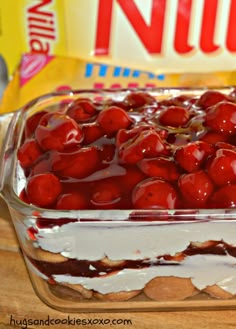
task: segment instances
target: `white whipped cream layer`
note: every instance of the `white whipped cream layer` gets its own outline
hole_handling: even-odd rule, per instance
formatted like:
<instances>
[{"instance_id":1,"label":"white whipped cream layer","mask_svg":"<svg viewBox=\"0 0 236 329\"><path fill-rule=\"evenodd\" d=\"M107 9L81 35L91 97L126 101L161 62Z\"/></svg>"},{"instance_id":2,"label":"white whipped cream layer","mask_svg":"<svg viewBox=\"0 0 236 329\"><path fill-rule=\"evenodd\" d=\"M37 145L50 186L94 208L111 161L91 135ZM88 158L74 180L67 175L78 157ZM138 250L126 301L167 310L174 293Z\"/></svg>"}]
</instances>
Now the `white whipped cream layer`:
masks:
<instances>
[{"instance_id":1,"label":"white whipped cream layer","mask_svg":"<svg viewBox=\"0 0 236 329\"><path fill-rule=\"evenodd\" d=\"M61 253L64 257L93 261L100 260L107 256L113 260L138 260L145 259L154 260L158 256L168 254L173 255L186 249L191 242L204 242L212 240L223 241L232 246L236 246L236 221L208 221L169 223L117 223L71 223L51 228L40 229L37 235L36 247L39 246L43 249L55 253ZM174 276L191 279L194 285L200 290L210 285L216 284L232 294L236 294L236 258L229 255L216 255L207 254L187 256L179 265L152 266L140 269L124 269L112 275L106 275L102 273L100 277L89 278L83 277L73 277L69 275L53 275L54 279L60 283L82 284L85 288L95 290L103 294L113 292L137 290L141 289L152 279L158 276Z\"/></svg>"},{"instance_id":2,"label":"white whipped cream layer","mask_svg":"<svg viewBox=\"0 0 236 329\"><path fill-rule=\"evenodd\" d=\"M82 223L76 222L45 229L40 229L37 235L37 243L42 249L56 253L61 253L64 257L93 261L100 260L106 256L113 260L127 260L152 259L158 256L168 254L173 255L186 249L191 242L205 242L211 240L223 241L233 246L236 246L236 221L214 221L190 222L188 223L184 222L163 224L159 224L151 222L142 224L136 223L115 223L109 224L105 223L95 224Z\"/></svg>"}]
</instances>

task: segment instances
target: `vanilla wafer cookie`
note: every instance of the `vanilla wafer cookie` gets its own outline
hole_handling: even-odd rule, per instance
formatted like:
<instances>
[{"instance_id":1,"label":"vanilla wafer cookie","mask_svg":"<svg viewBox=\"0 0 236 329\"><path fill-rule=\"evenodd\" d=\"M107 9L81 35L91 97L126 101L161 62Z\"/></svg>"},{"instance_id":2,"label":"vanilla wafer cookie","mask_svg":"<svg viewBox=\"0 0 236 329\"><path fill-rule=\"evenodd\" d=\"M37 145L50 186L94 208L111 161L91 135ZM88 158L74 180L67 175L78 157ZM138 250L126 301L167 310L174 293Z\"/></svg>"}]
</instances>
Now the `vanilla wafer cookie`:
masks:
<instances>
[{"instance_id":1,"label":"vanilla wafer cookie","mask_svg":"<svg viewBox=\"0 0 236 329\"><path fill-rule=\"evenodd\" d=\"M63 256L59 253L54 253L47 251L44 250L40 248L37 248L36 250L35 248L36 258L42 261L44 261L52 263L59 263L64 262L68 259L67 258Z\"/></svg>"},{"instance_id":2,"label":"vanilla wafer cookie","mask_svg":"<svg viewBox=\"0 0 236 329\"><path fill-rule=\"evenodd\" d=\"M172 276L168 277L157 277L148 282L144 288L144 292L146 296L154 300L164 301L167 300L183 300L198 293L198 291L192 283L190 279L186 278L182 278Z\"/></svg>"},{"instance_id":3,"label":"vanilla wafer cookie","mask_svg":"<svg viewBox=\"0 0 236 329\"><path fill-rule=\"evenodd\" d=\"M207 286L203 291L205 292L211 296L212 297L222 299L229 299L233 297L233 296L234 295L220 287L216 284L209 286Z\"/></svg>"},{"instance_id":4,"label":"vanilla wafer cookie","mask_svg":"<svg viewBox=\"0 0 236 329\"><path fill-rule=\"evenodd\" d=\"M135 290L131 291L124 291L113 293L102 294L98 292L95 292L94 295L96 298L105 301L115 301L113 302L120 301L125 301L130 299L136 296L140 293L141 293L141 290Z\"/></svg>"},{"instance_id":5,"label":"vanilla wafer cookie","mask_svg":"<svg viewBox=\"0 0 236 329\"><path fill-rule=\"evenodd\" d=\"M101 263L102 264L109 267L114 267L123 266L121 265L125 264L125 260L112 260L107 257L105 257L100 261Z\"/></svg>"},{"instance_id":6,"label":"vanilla wafer cookie","mask_svg":"<svg viewBox=\"0 0 236 329\"><path fill-rule=\"evenodd\" d=\"M80 293L84 298L88 299L92 298L93 294L93 291L91 290L89 290L85 288L80 284L75 284L63 283L62 285Z\"/></svg>"}]
</instances>

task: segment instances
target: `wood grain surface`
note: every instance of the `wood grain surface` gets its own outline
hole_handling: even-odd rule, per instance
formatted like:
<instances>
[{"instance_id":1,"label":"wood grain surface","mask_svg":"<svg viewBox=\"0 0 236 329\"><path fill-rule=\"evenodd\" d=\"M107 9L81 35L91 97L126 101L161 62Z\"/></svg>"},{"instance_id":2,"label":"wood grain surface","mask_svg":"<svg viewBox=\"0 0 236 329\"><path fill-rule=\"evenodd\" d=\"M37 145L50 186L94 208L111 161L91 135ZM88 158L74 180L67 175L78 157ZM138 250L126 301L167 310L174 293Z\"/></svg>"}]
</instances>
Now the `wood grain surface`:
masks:
<instances>
[{"instance_id":1,"label":"wood grain surface","mask_svg":"<svg viewBox=\"0 0 236 329\"><path fill-rule=\"evenodd\" d=\"M90 313L63 313L50 308L46 305L38 298L33 289L21 254L8 211L4 202L0 199L0 294L0 329L6 328L25 328L24 321L32 320L32 325L28 324L27 328L74 328L109 328L158 329L227 329L236 328L236 310L198 311L156 312ZM50 320L61 322L57 324L40 325L39 320ZM68 319L72 321L78 320L77 323L64 324Z\"/></svg>"}]
</instances>

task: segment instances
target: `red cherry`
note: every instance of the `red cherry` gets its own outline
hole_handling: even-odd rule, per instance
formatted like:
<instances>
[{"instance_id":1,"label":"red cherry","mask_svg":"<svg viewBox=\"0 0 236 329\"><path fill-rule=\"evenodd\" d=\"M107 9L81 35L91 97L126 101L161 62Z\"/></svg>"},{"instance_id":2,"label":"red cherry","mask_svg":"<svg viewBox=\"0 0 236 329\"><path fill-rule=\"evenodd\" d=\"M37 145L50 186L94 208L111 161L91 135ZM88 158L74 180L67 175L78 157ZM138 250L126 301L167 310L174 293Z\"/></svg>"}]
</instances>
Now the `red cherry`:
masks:
<instances>
[{"instance_id":1,"label":"red cherry","mask_svg":"<svg viewBox=\"0 0 236 329\"><path fill-rule=\"evenodd\" d=\"M158 102L158 104L162 106L163 107L176 106L185 107L189 107L189 105L192 105L196 103L197 99L193 97L186 95L179 95L177 96L168 98Z\"/></svg>"},{"instance_id":2,"label":"red cherry","mask_svg":"<svg viewBox=\"0 0 236 329\"><path fill-rule=\"evenodd\" d=\"M139 134L145 130L150 130L150 125L139 125L141 126L136 126L130 129L120 129L117 134L116 137L116 147L118 148L124 143L133 138L138 136Z\"/></svg>"},{"instance_id":3,"label":"red cherry","mask_svg":"<svg viewBox=\"0 0 236 329\"><path fill-rule=\"evenodd\" d=\"M184 126L188 122L190 117L189 112L186 108L181 107L177 106L171 106L161 111L158 118L160 123L163 125L174 127L180 127Z\"/></svg>"},{"instance_id":4,"label":"red cherry","mask_svg":"<svg viewBox=\"0 0 236 329\"><path fill-rule=\"evenodd\" d=\"M211 195L213 191L214 187L214 186L211 180L206 173L202 170L191 173L185 174L180 177L178 181L178 185L181 192L184 198L187 203L184 208L192 207L193 206L200 207L205 205L208 199Z\"/></svg>"},{"instance_id":5,"label":"red cherry","mask_svg":"<svg viewBox=\"0 0 236 329\"><path fill-rule=\"evenodd\" d=\"M229 102L221 102L223 103L219 103L214 106L210 107L207 112L205 118L205 125L210 128L214 131L221 133L228 134L235 134L236 132L236 104Z\"/></svg>"},{"instance_id":6,"label":"red cherry","mask_svg":"<svg viewBox=\"0 0 236 329\"><path fill-rule=\"evenodd\" d=\"M131 92L125 97L124 102L124 103L128 104L129 108L135 109L138 108L142 107L146 105L154 104L156 103L156 99L151 95L145 92Z\"/></svg>"},{"instance_id":7,"label":"red cherry","mask_svg":"<svg viewBox=\"0 0 236 329\"><path fill-rule=\"evenodd\" d=\"M42 151L39 146L37 142L33 139L29 139L25 141L19 149L17 154L20 164L24 169L29 167L33 165L38 158L42 155Z\"/></svg>"},{"instance_id":8,"label":"red cherry","mask_svg":"<svg viewBox=\"0 0 236 329\"><path fill-rule=\"evenodd\" d=\"M108 136L112 136L116 134L120 129L125 129L129 127L134 122L127 113L127 112L120 108L115 106L112 106L98 113L97 121L100 126L103 130Z\"/></svg>"},{"instance_id":9,"label":"red cherry","mask_svg":"<svg viewBox=\"0 0 236 329\"><path fill-rule=\"evenodd\" d=\"M31 166L30 176L38 175L39 174L43 173L50 172L52 168L51 167L51 160L53 156L52 154L47 152L48 153L43 154L37 162Z\"/></svg>"},{"instance_id":10,"label":"red cherry","mask_svg":"<svg viewBox=\"0 0 236 329\"><path fill-rule=\"evenodd\" d=\"M215 150L213 146L213 145L200 141L199 142L195 142L189 143L178 148L175 153L175 159L180 166L187 171L190 172L196 171L196 170L200 169L210 155L214 154Z\"/></svg>"},{"instance_id":11,"label":"red cherry","mask_svg":"<svg viewBox=\"0 0 236 329\"><path fill-rule=\"evenodd\" d=\"M86 177L90 175L98 169L99 169L100 161L99 156L99 152L97 148L92 146L90 147L85 147L80 149L76 152L70 153L57 153L54 158L52 162L52 170L57 173L57 175L64 177L78 178L82 178Z\"/></svg>"},{"instance_id":12,"label":"red cherry","mask_svg":"<svg viewBox=\"0 0 236 329\"><path fill-rule=\"evenodd\" d=\"M173 186L163 180L155 178L149 178L139 183L134 189L132 194L132 198L133 204L136 209L173 209L176 207L177 199L177 194Z\"/></svg>"},{"instance_id":13,"label":"red cherry","mask_svg":"<svg viewBox=\"0 0 236 329\"><path fill-rule=\"evenodd\" d=\"M35 132L37 126L39 122L44 115L48 113L47 111L39 111L31 116L27 119L24 132L25 134L25 138L28 138L33 136Z\"/></svg>"},{"instance_id":14,"label":"red cherry","mask_svg":"<svg viewBox=\"0 0 236 329\"><path fill-rule=\"evenodd\" d=\"M82 140L83 136L82 131L78 124L71 118L61 113L48 113L42 117L35 131L35 137L38 143L42 149L47 150L54 150L63 151L65 148L69 148L79 144Z\"/></svg>"},{"instance_id":15,"label":"red cherry","mask_svg":"<svg viewBox=\"0 0 236 329\"><path fill-rule=\"evenodd\" d=\"M126 111L130 110L129 109L129 108L128 104L121 100L117 100L109 99L105 102L105 108L109 107L114 106L121 108Z\"/></svg>"},{"instance_id":16,"label":"red cherry","mask_svg":"<svg viewBox=\"0 0 236 329\"><path fill-rule=\"evenodd\" d=\"M104 164L110 163L113 159L115 155L116 149L114 144L103 144L100 148L100 161Z\"/></svg>"},{"instance_id":17,"label":"red cherry","mask_svg":"<svg viewBox=\"0 0 236 329\"><path fill-rule=\"evenodd\" d=\"M215 144L215 148L218 149L228 149L236 151L236 146L229 143L223 142L218 142L216 143Z\"/></svg>"},{"instance_id":18,"label":"red cherry","mask_svg":"<svg viewBox=\"0 0 236 329\"><path fill-rule=\"evenodd\" d=\"M223 208L221 209L228 208L235 208L236 206L236 184L231 184L233 185L228 185L221 187L217 190L215 192L212 196L210 200L210 204L211 208Z\"/></svg>"},{"instance_id":19,"label":"red cherry","mask_svg":"<svg viewBox=\"0 0 236 329\"><path fill-rule=\"evenodd\" d=\"M169 154L168 145L164 143L164 142L160 136L155 130L151 129L152 130L145 130L138 135L132 139L127 141L127 142L122 144L119 151L119 155L121 162L129 164L134 164L144 158L153 158L158 156L167 155Z\"/></svg>"},{"instance_id":20,"label":"red cherry","mask_svg":"<svg viewBox=\"0 0 236 329\"><path fill-rule=\"evenodd\" d=\"M19 197L22 201L29 204L30 203L27 196L25 188L20 192Z\"/></svg>"},{"instance_id":21,"label":"red cherry","mask_svg":"<svg viewBox=\"0 0 236 329\"><path fill-rule=\"evenodd\" d=\"M66 114L72 118L78 123L86 121L92 118L97 112L96 108L92 101L88 99L82 98L78 98L78 99L71 103L69 106Z\"/></svg>"},{"instance_id":22,"label":"red cherry","mask_svg":"<svg viewBox=\"0 0 236 329\"><path fill-rule=\"evenodd\" d=\"M220 92L212 90L208 90L200 96L199 100L197 101L196 105L204 109L205 109L212 106L217 104L223 101L226 101L228 97L224 94Z\"/></svg>"},{"instance_id":23,"label":"red cherry","mask_svg":"<svg viewBox=\"0 0 236 329\"><path fill-rule=\"evenodd\" d=\"M177 180L180 175L180 174L175 163L172 159L168 158L161 157L157 157L157 158L146 159L142 159L139 163L138 165L141 170L148 176L153 177L159 177L165 180L169 181L173 181Z\"/></svg>"},{"instance_id":24,"label":"red cherry","mask_svg":"<svg viewBox=\"0 0 236 329\"><path fill-rule=\"evenodd\" d=\"M123 191L126 192L130 193L130 192L138 183L147 178L147 177L138 167L134 166L129 166L125 167L126 166L122 167L125 169L125 175L119 177L120 182L120 186L122 186Z\"/></svg>"},{"instance_id":25,"label":"red cherry","mask_svg":"<svg viewBox=\"0 0 236 329\"><path fill-rule=\"evenodd\" d=\"M91 123L89 124L84 124L82 128L83 133L84 137L83 141L83 145L87 145L92 143L99 139L100 138L104 135L104 132L100 126L96 123Z\"/></svg>"},{"instance_id":26,"label":"red cherry","mask_svg":"<svg viewBox=\"0 0 236 329\"><path fill-rule=\"evenodd\" d=\"M84 209L88 208L88 201L85 195L80 192L70 192L72 193L63 194L59 196L58 201L57 199L56 209L65 210L75 210Z\"/></svg>"},{"instance_id":27,"label":"red cherry","mask_svg":"<svg viewBox=\"0 0 236 329\"><path fill-rule=\"evenodd\" d=\"M142 125L138 125L128 130L124 129L119 130L116 136L116 146L118 149L121 145L129 140L131 140L135 138L133 137L137 137L144 131L154 131L164 140L168 137L168 133L167 131L163 129L159 129L149 124L140 124Z\"/></svg>"},{"instance_id":28,"label":"red cherry","mask_svg":"<svg viewBox=\"0 0 236 329\"><path fill-rule=\"evenodd\" d=\"M97 181L92 192L91 197L91 202L96 208L103 209L110 209L115 208L118 203L120 202L121 198L121 192L118 186L111 180L105 180L103 181Z\"/></svg>"},{"instance_id":29,"label":"red cherry","mask_svg":"<svg viewBox=\"0 0 236 329\"><path fill-rule=\"evenodd\" d=\"M200 140L210 144L214 144L220 142L226 142L228 140L228 136L212 131L207 131L209 132L204 132L200 138L198 139Z\"/></svg>"},{"instance_id":30,"label":"red cherry","mask_svg":"<svg viewBox=\"0 0 236 329\"><path fill-rule=\"evenodd\" d=\"M52 206L52 205L56 200L62 191L62 187L60 181L57 176L51 173L45 173L43 174L36 175L28 179L26 188L26 192L29 202L37 206L45 208L46 207Z\"/></svg>"},{"instance_id":31,"label":"red cherry","mask_svg":"<svg viewBox=\"0 0 236 329\"><path fill-rule=\"evenodd\" d=\"M236 151L228 149L220 149L216 151L216 156L212 159L210 164L208 168L208 173L211 178L214 182L215 184L220 185L224 185L228 183L235 183L236 181Z\"/></svg>"}]
</instances>

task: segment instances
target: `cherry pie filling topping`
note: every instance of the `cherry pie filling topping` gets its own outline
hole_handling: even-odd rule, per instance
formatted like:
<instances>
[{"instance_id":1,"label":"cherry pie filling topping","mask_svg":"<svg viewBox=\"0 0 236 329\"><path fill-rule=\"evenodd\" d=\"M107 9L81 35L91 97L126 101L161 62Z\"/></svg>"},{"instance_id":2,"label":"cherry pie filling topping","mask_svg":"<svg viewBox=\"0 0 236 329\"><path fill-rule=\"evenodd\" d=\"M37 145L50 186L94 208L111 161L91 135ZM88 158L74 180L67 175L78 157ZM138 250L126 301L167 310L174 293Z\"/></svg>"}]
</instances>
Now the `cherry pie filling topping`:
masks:
<instances>
[{"instance_id":1,"label":"cherry pie filling topping","mask_svg":"<svg viewBox=\"0 0 236 329\"><path fill-rule=\"evenodd\" d=\"M61 209L166 209L213 208L235 208L236 169L236 101L232 94L225 95L215 91L207 91L201 97L179 96L164 100L159 100L145 92L133 92L127 95L122 102L107 100L103 103L84 98L79 98L69 104L66 109L55 112L42 111L35 114L26 121L23 143L18 151L18 159L27 177L27 182L21 197L27 202L43 208Z\"/></svg>"}]
</instances>

